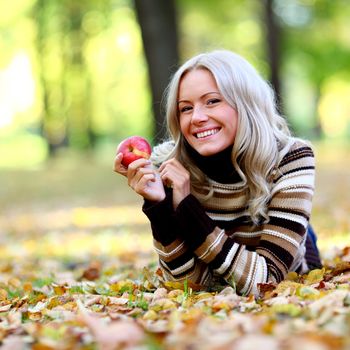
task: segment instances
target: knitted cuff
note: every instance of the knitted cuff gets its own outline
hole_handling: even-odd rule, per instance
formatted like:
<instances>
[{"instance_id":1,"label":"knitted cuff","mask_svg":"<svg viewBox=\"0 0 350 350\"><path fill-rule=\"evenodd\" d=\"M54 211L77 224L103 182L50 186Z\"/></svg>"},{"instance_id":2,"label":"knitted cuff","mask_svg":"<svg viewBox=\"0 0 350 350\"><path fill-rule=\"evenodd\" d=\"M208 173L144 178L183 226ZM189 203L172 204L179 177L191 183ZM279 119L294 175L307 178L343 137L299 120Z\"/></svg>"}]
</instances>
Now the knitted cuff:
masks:
<instances>
[{"instance_id":1,"label":"knitted cuff","mask_svg":"<svg viewBox=\"0 0 350 350\"><path fill-rule=\"evenodd\" d=\"M183 237L190 247L194 250L198 248L205 240L208 235L214 230L216 226L214 222L206 213L198 200L191 194L184 199L180 202L175 212L175 216L184 233L185 237Z\"/></svg>"}]
</instances>

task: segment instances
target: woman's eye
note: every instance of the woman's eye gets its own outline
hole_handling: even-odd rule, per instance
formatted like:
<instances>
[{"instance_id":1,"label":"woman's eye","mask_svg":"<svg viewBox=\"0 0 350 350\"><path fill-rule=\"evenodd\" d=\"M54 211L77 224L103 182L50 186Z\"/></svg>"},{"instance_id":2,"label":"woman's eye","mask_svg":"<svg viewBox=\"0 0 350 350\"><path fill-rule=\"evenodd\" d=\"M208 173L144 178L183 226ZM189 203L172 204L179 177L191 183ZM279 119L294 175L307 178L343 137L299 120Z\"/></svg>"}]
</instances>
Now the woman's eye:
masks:
<instances>
[{"instance_id":1,"label":"woman's eye","mask_svg":"<svg viewBox=\"0 0 350 350\"><path fill-rule=\"evenodd\" d=\"M209 100L208 100L207 104L211 105L212 104L219 103L220 101L220 99L214 98Z\"/></svg>"},{"instance_id":2,"label":"woman's eye","mask_svg":"<svg viewBox=\"0 0 350 350\"><path fill-rule=\"evenodd\" d=\"M192 109L192 107L190 106L184 106L180 108L180 112L183 113L188 111Z\"/></svg>"}]
</instances>

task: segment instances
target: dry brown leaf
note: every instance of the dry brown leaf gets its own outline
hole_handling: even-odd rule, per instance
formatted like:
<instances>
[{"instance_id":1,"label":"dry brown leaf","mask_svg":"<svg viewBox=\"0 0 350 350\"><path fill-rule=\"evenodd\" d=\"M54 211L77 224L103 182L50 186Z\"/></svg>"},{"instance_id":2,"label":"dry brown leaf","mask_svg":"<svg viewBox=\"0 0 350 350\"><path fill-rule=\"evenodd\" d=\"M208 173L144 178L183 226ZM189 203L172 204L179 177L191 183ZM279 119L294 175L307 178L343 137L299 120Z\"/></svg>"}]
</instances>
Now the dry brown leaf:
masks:
<instances>
[{"instance_id":1,"label":"dry brown leaf","mask_svg":"<svg viewBox=\"0 0 350 350\"><path fill-rule=\"evenodd\" d=\"M162 299L167 297L168 295L168 290L165 288L159 288L154 291L152 300L153 302L159 299Z\"/></svg>"},{"instance_id":2,"label":"dry brown leaf","mask_svg":"<svg viewBox=\"0 0 350 350\"><path fill-rule=\"evenodd\" d=\"M113 350L121 348L119 347L127 348L141 343L145 336L144 332L136 323L129 320L117 321L113 321L107 324L106 324L100 319L95 316L92 316L78 299L77 303L79 311L79 320L87 326L93 335L100 350Z\"/></svg>"},{"instance_id":3,"label":"dry brown leaf","mask_svg":"<svg viewBox=\"0 0 350 350\"><path fill-rule=\"evenodd\" d=\"M327 281L331 279L333 277L350 270L350 262L348 261L341 261L329 272L325 275L325 280Z\"/></svg>"},{"instance_id":4,"label":"dry brown leaf","mask_svg":"<svg viewBox=\"0 0 350 350\"><path fill-rule=\"evenodd\" d=\"M259 297L262 299L266 298L270 298L273 294L275 290L277 285L274 283L271 282L267 283L258 283Z\"/></svg>"},{"instance_id":5,"label":"dry brown leaf","mask_svg":"<svg viewBox=\"0 0 350 350\"><path fill-rule=\"evenodd\" d=\"M99 278L101 273L101 264L102 263L94 261L96 262L91 262L88 268L83 272L82 277L88 280L93 281Z\"/></svg>"}]
</instances>

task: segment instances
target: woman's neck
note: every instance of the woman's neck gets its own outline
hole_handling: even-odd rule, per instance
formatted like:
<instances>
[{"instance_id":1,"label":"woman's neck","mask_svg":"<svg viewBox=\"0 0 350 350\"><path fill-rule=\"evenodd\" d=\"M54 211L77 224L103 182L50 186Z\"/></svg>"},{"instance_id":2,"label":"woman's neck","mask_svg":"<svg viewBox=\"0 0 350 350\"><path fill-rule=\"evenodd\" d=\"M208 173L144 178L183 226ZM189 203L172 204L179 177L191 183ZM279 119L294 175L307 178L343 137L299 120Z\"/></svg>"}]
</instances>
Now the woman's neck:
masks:
<instances>
[{"instance_id":1,"label":"woman's neck","mask_svg":"<svg viewBox=\"0 0 350 350\"><path fill-rule=\"evenodd\" d=\"M236 171L233 166L231 157L232 151L232 145L222 151L213 155L207 156L202 156L185 141L185 147L187 152L191 159L198 168L211 179L217 182L226 184L231 183L236 183L242 180L241 179Z\"/></svg>"}]
</instances>

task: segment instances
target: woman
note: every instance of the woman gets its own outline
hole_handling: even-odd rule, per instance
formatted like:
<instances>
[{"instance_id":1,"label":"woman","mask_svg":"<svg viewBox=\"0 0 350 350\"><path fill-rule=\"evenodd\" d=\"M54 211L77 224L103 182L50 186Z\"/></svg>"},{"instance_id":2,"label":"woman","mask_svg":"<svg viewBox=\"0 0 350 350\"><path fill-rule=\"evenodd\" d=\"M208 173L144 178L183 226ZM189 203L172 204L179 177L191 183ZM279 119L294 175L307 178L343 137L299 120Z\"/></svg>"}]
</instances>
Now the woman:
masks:
<instances>
[{"instance_id":1,"label":"woman","mask_svg":"<svg viewBox=\"0 0 350 350\"><path fill-rule=\"evenodd\" d=\"M258 283L280 282L290 270L302 273L321 265L314 234L308 225L314 188L314 176L315 168L313 151L306 142L292 137L284 119L278 114L272 89L246 60L232 52L220 50L198 55L184 63L174 75L167 90L167 122L171 140L155 147L150 161L143 159L135 161L126 169L121 165L122 153L116 156L113 170L127 177L129 186L144 198L143 210L151 222L155 249L159 256L160 267L168 280L188 280L194 283L209 287L220 279L235 287L239 294L258 294Z\"/></svg>"}]
</instances>

